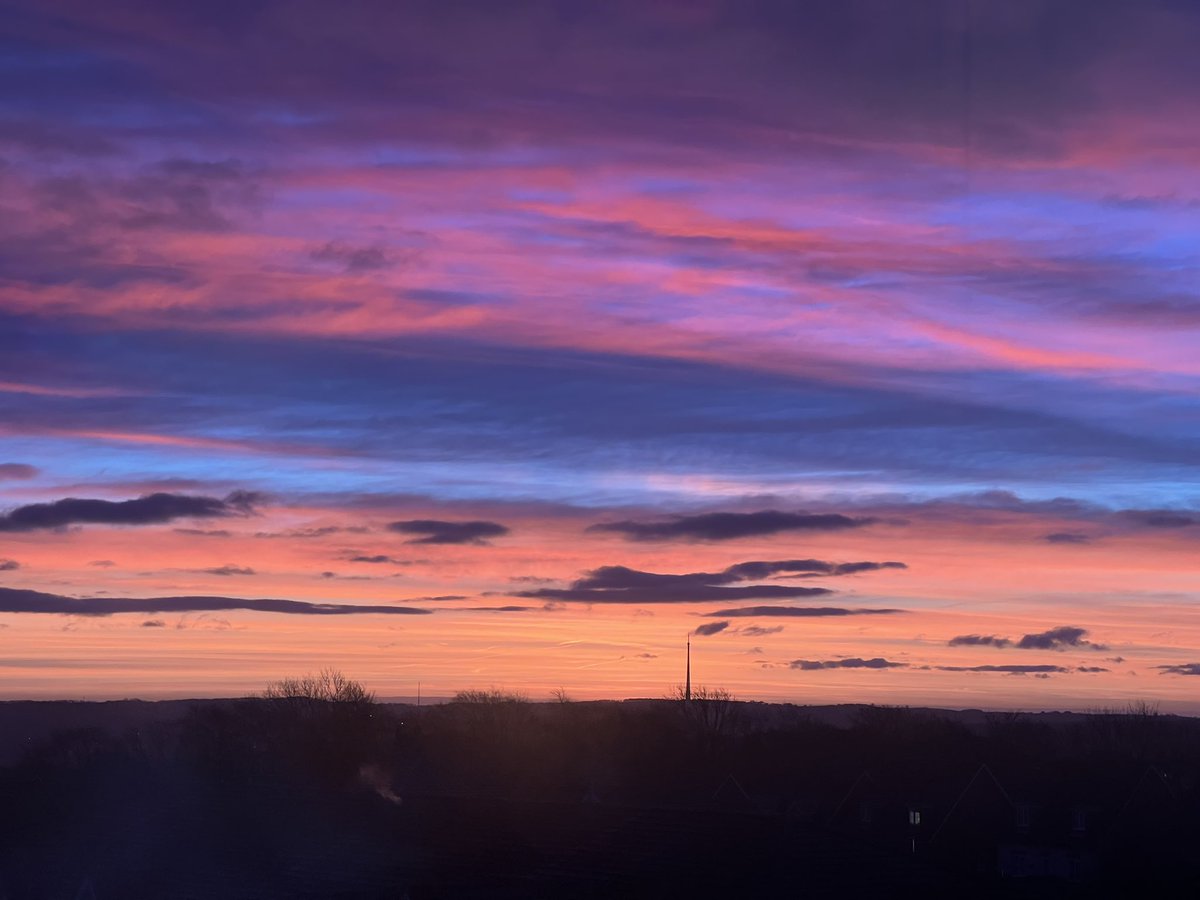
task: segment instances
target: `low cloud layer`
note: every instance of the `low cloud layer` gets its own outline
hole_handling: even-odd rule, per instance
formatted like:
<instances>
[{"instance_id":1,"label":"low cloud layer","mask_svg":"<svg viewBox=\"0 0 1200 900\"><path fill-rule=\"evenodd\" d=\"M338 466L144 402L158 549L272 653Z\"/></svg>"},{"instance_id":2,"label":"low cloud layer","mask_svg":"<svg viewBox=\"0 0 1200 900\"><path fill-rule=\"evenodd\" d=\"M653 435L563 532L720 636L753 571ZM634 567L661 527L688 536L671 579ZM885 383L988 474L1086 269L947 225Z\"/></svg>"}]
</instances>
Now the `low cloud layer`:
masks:
<instances>
[{"instance_id":1,"label":"low cloud layer","mask_svg":"<svg viewBox=\"0 0 1200 900\"><path fill-rule=\"evenodd\" d=\"M1160 670L1161 674L1168 674L1188 676L1200 676L1200 663L1187 663L1183 664L1176 664L1155 666L1154 668Z\"/></svg>"},{"instance_id":2,"label":"low cloud layer","mask_svg":"<svg viewBox=\"0 0 1200 900\"><path fill-rule=\"evenodd\" d=\"M1053 665L980 665L976 666L934 666L938 671L957 672L1000 673L1017 675L1034 674L1068 673L1070 669L1065 667Z\"/></svg>"},{"instance_id":3,"label":"low cloud layer","mask_svg":"<svg viewBox=\"0 0 1200 900\"><path fill-rule=\"evenodd\" d=\"M505 526L491 521L471 521L457 522L437 520L409 520L390 523L387 527L390 531L417 536L405 543L412 544L452 544L487 545L487 539L508 535L509 529Z\"/></svg>"},{"instance_id":4,"label":"low cloud layer","mask_svg":"<svg viewBox=\"0 0 1200 900\"><path fill-rule=\"evenodd\" d=\"M1200 524L1200 517L1192 513L1166 509L1160 509L1138 510L1131 509L1119 511L1116 515L1136 524L1151 528L1162 529L1180 529Z\"/></svg>"},{"instance_id":5,"label":"low cloud layer","mask_svg":"<svg viewBox=\"0 0 1200 900\"><path fill-rule=\"evenodd\" d=\"M1086 639L1089 632L1083 628L1075 626L1060 626L1043 632L1026 634L1018 641L993 635L972 634L955 636L947 642L949 646L985 646L997 648L1007 648L1045 650L1089 649L1099 651L1105 651L1109 649L1107 645L1092 642Z\"/></svg>"},{"instance_id":6,"label":"low cloud layer","mask_svg":"<svg viewBox=\"0 0 1200 900\"><path fill-rule=\"evenodd\" d=\"M172 530L177 534L193 537L220 538L224 539L232 537L232 532L226 529L209 529L187 528L176 528Z\"/></svg>"},{"instance_id":7,"label":"low cloud layer","mask_svg":"<svg viewBox=\"0 0 1200 900\"><path fill-rule=\"evenodd\" d=\"M236 598L216 596L184 596L149 598L82 598L25 590L0 588L0 613L34 613L87 616L103 616L122 613L173 613L239 610L304 615L348 615L355 614L422 615L432 611L415 607L325 603L269 598Z\"/></svg>"},{"instance_id":8,"label":"low cloud layer","mask_svg":"<svg viewBox=\"0 0 1200 900\"><path fill-rule=\"evenodd\" d=\"M1091 542L1091 538L1085 534L1073 532L1056 532L1044 535L1043 539L1048 543L1055 544L1085 544Z\"/></svg>"},{"instance_id":9,"label":"low cloud layer","mask_svg":"<svg viewBox=\"0 0 1200 900\"><path fill-rule=\"evenodd\" d=\"M954 637L947 642L949 646L987 646L999 648L1010 647L1012 643L1011 639L990 635L967 634Z\"/></svg>"},{"instance_id":10,"label":"low cloud layer","mask_svg":"<svg viewBox=\"0 0 1200 900\"><path fill-rule=\"evenodd\" d=\"M252 576L257 574L253 568L231 564L226 564L218 567L212 567L199 570L201 573L222 576Z\"/></svg>"},{"instance_id":11,"label":"low cloud layer","mask_svg":"<svg viewBox=\"0 0 1200 900\"><path fill-rule=\"evenodd\" d=\"M721 632L728 628L730 624L728 621L716 621L718 622L706 623L699 626L693 631L693 635L702 636L710 636Z\"/></svg>"},{"instance_id":12,"label":"low cloud layer","mask_svg":"<svg viewBox=\"0 0 1200 900\"><path fill-rule=\"evenodd\" d=\"M72 525L97 524L132 526L160 524L183 518L209 518L250 514L261 497L253 492L236 491L224 498L159 492L124 501L112 501L100 499L67 498L57 501L20 506L0 516L0 532L24 532L64 528Z\"/></svg>"},{"instance_id":13,"label":"low cloud layer","mask_svg":"<svg viewBox=\"0 0 1200 900\"><path fill-rule=\"evenodd\" d=\"M905 610L890 608L861 608L815 607L767 606L756 606L726 609L704 614L709 617L721 618L744 617L795 617L799 618L889 614L903 613Z\"/></svg>"},{"instance_id":14,"label":"low cloud layer","mask_svg":"<svg viewBox=\"0 0 1200 900\"><path fill-rule=\"evenodd\" d=\"M807 671L829 669L883 669L907 667L907 663L896 662L878 657L867 659L854 657L844 659L824 661L805 660L801 659L794 660L789 664L789 668Z\"/></svg>"},{"instance_id":15,"label":"low cloud layer","mask_svg":"<svg viewBox=\"0 0 1200 900\"><path fill-rule=\"evenodd\" d=\"M776 584L760 585L738 585L737 582L761 577L757 570L750 574L739 573L740 565L715 573L702 572L679 574L663 574L640 571L623 566L605 566L592 570L568 588L543 588L515 593L518 597L570 601L606 603L648 603L701 602L718 600L789 599L833 594L830 589ZM787 566L787 562L743 564L754 567L770 567Z\"/></svg>"},{"instance_id":16,"label":"low cloud layer","mask_svg":"<svg viewBox=\"0 0 1200 900\"><path fill-rule=\"evenodd\" d=\"M620 534L629 540L644 541L687 540L692 541L720 541L748 537L770 535L788 531L829 532L858 528L876 522L874 518L854 518L839 514L812 514L799 512L793 513L775 510L767 510L751 513L713 513L681 517L659 522L620 521L593 525L588 530L592 532L608 532Z\"/></svg>"},{"instance_id":17,"label":"low cloud layer","mask_svg":"<svg viewBox=\"0 0 1200 900\"><path fill-rule=\"evenodd\" d=\"M794 577L841 576L888 569L908 569L905 563L892 561L880 562L867 561L836 563L814 559L777 561L753 561L730 566L721 574L733 580L763 579L771 576Z\"/></svg>"},{"instance_id":18,"label":"low cloud layer","mask_svg":"<svg viewBox=\"0 0 1200 900\"><path fill-rule=\"evenodd\" d=\"M1016 645L1018 649L1039 649L1062 650L1070 648L1087 648L1103 652L1109 648L1105 645L1099 644L1086 640L1088 630L1074 626L1061 626L1040 633L1024 635Z\"/></svg>"}]
</instances>

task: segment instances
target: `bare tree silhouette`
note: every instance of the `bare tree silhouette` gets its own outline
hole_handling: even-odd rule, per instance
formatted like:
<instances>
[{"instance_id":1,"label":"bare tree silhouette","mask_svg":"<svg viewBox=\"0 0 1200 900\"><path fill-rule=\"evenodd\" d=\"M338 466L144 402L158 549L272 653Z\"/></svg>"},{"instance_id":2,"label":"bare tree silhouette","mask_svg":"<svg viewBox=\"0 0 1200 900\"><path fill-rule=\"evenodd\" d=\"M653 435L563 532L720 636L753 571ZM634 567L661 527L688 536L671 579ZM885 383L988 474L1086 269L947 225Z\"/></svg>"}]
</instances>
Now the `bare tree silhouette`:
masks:
<instances>
[{"instance_id":1,"label":"bare tree silhouette","mask_svg":"<svg viewBox=\"0 0 1200 900\"><path fill-rule=\"evenodd\" d=\"M742 718L738 702L732 693L726 689L718 687L692 686L690 699L687 699L687 691L683 685L676 685L668 692L667 700L682 701L681 708L685 717L709 742L735 734L741 726Z\"/></svg>"},{"instance_id":2,"label":"bare tree silhouette","mask_svg":"<svg viewBox=\"0 0 1200 900\"><path fill-rule=\"evenodd\" d=\"M527 695L521 692L504 690L493 686L486 689L467 689L457 692L452 701L456 703L479 704L506 704L527 703L529 699Z\"/></svg>"},{"instance_id":3,"label":"bare tree silhouette","mask_svg":"<svg viewBox=\"0 0 1200 900\"><path fill-rule=\"evenodd\" d=\"M361 683L348 678L339 670L327 667L315 674L287 678L268 684L263 693L263 698L271 700L294 701L300 704L307 702L321 702L362 705L372 704L375 700L374 694L366 689Z\"/></svg>"}]
</instances>

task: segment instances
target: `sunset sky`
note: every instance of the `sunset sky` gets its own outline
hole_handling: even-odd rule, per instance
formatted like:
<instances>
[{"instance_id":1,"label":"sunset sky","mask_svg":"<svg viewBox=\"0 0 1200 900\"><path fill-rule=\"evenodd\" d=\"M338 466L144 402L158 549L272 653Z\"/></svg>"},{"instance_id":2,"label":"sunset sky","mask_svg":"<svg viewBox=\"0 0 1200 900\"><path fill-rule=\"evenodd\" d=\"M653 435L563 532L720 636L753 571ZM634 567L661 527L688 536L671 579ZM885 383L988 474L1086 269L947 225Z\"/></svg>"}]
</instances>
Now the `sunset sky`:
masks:
<instances>
[{"instance_id":1,"label":"sunset sky","mask_svg":"<svg viewBox=\"0 0 1200 900\"><path fill-rule=\"evenodd\" d=\"M680 681L690 633L695 681L755 700L1091 709L1147 699L1170 711L1200 712L1200 13L1188 2L661 0L594 3L41 0L0 5L0 698L231 696L259 690L272 679L334 665L387 698L497 686L543 698L560 685L574 698L661 697Z\"/></svg>"}]
</instances>

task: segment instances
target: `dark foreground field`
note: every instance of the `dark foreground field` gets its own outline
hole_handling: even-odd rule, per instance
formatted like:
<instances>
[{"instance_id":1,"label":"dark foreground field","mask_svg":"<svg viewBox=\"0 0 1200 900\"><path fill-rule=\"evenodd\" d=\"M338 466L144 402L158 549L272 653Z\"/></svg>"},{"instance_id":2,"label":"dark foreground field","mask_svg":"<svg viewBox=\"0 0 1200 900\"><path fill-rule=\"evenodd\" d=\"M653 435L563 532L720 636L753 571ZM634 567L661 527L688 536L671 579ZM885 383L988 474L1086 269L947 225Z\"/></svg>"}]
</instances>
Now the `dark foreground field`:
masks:
<instances>
[{"instance_id":1,"label":"dark foreground field","mask_svg":"<svg viewBox=\"0 0 1200 900\"><path fill-rule=\"evenodd\" d=\"M481 701L428 707L286 699L94 704L5 703L0 711L0 898L477 897L1073 897L1200 896L1197 815L1200 809L1200 721L1139 710L1085 716L954 713L875 707L810 708L717 701L530 704L482 697Z\"/></svg>"}]
</instances>

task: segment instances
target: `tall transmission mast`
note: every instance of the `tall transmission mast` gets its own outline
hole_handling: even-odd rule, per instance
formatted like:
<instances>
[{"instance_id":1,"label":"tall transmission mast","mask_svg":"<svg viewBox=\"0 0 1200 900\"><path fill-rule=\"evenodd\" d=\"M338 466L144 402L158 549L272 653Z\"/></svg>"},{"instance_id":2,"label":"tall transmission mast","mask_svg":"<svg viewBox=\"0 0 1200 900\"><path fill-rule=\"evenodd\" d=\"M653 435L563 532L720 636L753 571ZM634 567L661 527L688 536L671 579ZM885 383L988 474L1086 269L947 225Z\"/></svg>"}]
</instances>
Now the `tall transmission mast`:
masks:
<instances>
[{"instance_id":1,"label":"tall transmission mast","mask_svg":"<svg viewBox=\"0 0 1200 900\"><path fill-rule=\"evenodd\" d=\"M687 640L686 662L685 701L690 701L691 697L691 679L690 656L690 634Z\"/></svg>"}]
</instances>

